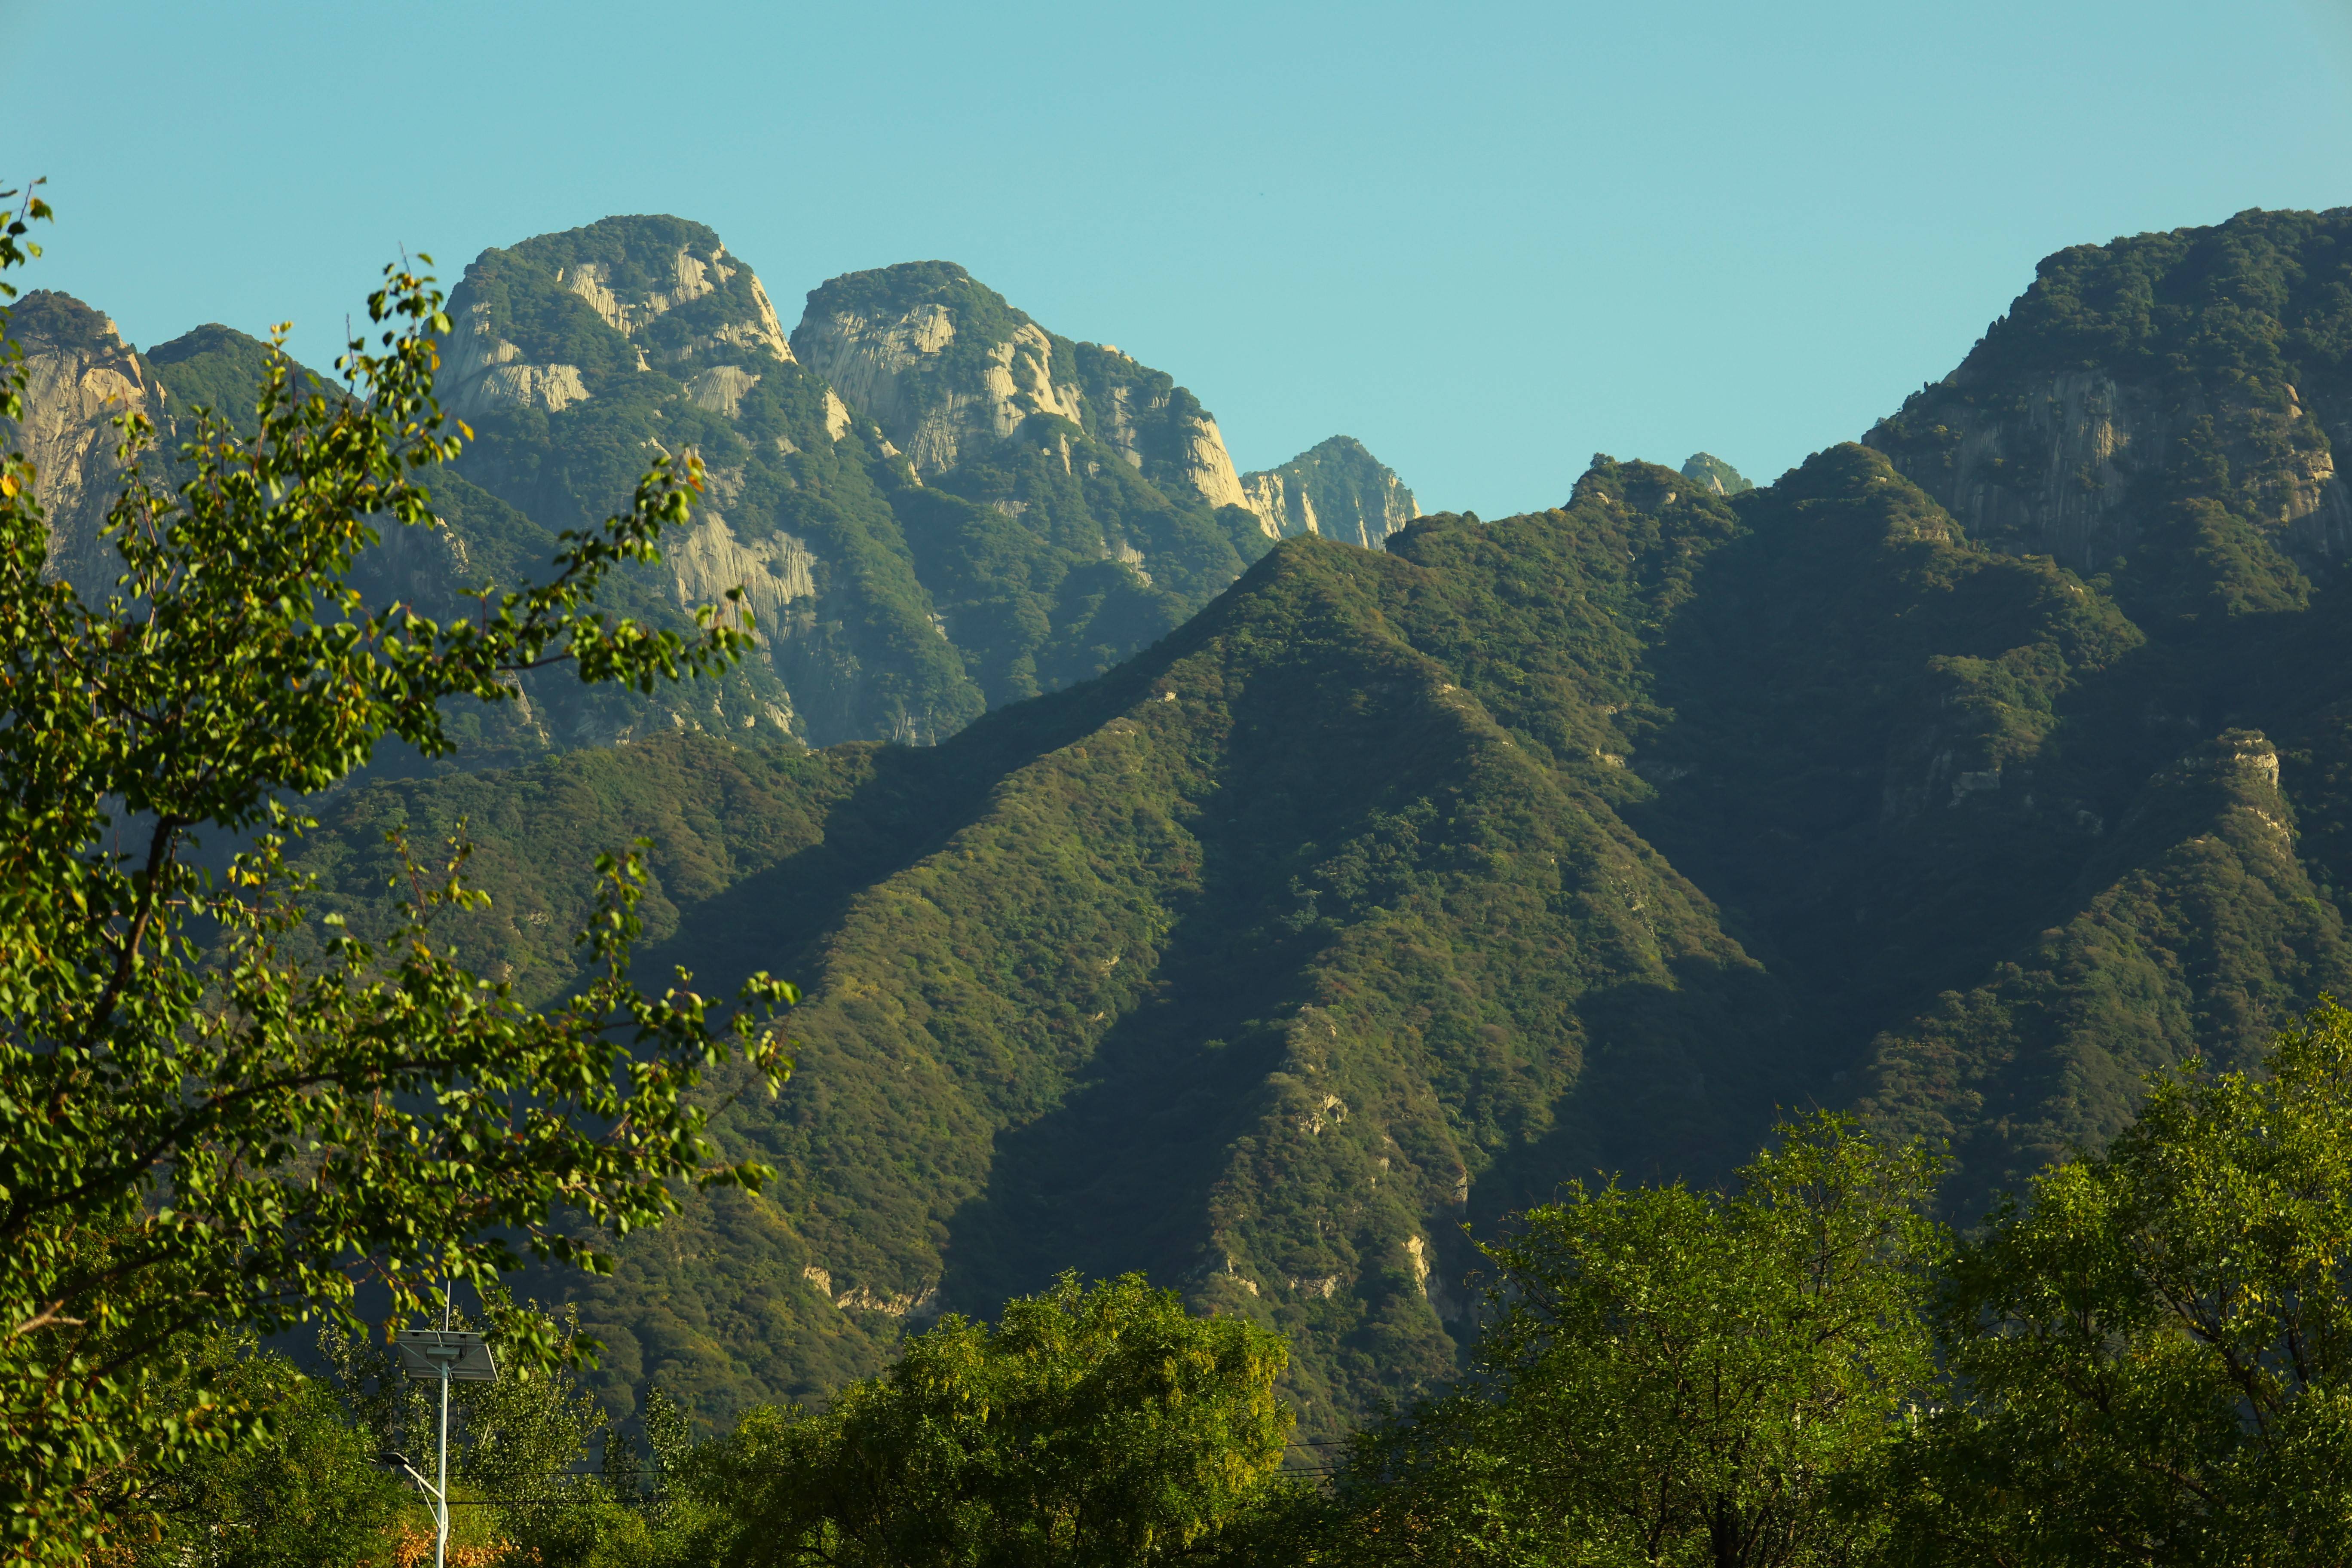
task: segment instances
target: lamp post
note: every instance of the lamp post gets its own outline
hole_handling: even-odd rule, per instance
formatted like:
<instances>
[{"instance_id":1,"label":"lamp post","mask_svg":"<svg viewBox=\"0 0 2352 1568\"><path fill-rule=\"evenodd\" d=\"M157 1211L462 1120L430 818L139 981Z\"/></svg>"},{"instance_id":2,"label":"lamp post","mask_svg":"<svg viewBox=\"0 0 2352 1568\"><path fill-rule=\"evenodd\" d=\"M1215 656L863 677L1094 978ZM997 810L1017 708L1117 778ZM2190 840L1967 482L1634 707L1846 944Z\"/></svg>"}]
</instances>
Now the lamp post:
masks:
<instances>
[{"instance_id":1,"label":"lamp post","mask_svg":"<svg viewBox=\"0 0 2352 1568\"><path fill-rule=\"evenodd\" d=\"M450 1386L453 1381L495 1381L499 1374L490 1350L481 1334L445 1330L404 1330L395 1335L394 1345L407 1376L440 1383L440 1419L436 1473L438 1485L428 1484L404 1456L387 1451L379 1460L404 1469L434 1503L436 1529L436 1568L445 1568L450 1523L447 1488L447 1447Z\"/></svg>"}]
</instances>

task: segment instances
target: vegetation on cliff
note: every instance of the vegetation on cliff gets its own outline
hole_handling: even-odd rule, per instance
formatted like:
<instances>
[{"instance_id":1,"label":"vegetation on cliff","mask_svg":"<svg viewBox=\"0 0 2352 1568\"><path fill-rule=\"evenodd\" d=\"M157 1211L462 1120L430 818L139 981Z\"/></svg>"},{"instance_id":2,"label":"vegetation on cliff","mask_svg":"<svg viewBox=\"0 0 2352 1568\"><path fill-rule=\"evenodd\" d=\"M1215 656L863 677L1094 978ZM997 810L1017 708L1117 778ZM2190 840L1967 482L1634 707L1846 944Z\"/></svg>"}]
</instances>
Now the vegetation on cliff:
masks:
<instances>
[{"instance_id":1,"label":"vegetation on cliff","mask_svg":"<svg viewBox=\"0 0 2352 1568\"><path fill-rule=\"evenodd\" d=\"M1685 460L1680 470L1684 477L1695 480L1719 494L1735 495L1754 489L1754 485L1726 461L1708 453L1699 451Z\"/></svg>"}]
</instances>

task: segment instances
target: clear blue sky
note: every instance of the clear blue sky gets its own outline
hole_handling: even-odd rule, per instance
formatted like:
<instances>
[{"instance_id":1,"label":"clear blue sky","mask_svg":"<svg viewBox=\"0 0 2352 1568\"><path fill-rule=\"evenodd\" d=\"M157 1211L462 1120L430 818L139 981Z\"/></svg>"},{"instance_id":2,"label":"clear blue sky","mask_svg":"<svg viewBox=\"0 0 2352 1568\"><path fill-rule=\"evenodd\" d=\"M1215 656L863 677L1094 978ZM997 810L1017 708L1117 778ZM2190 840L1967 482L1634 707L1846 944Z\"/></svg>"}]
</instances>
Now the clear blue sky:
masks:
<instances>
[{"instance_id":1,"label":"clear blue sky","mask_svg":"<svg viewBox=\"0 0 2352 1568\"><path fill-rule=\"evenodd\" d=\"M404 247L434 252L449 281L479 249L620 212L667 211L709 222L763 278L789 321L804 290L837 272L922 257L956 259L1055 331L1118 344L1193 388L1218 416L1241 467L1268 466L1336 431L1357 435L1405 477L1425 506L1501 513L1559 501L1593 450L1675 462L1704 447L1763 479L1867 424L1953 365L2052 249L2130 232L2212 222L2242 208L2352 205L2352 15L2344 0L1546 4L1119 4L539 5L0 0L7 78L2 181L42 172L62 219L29 282L81 295L145 347L213 319L253 331L290 316L299 355L325 363L381 263Z\"/></svg>"}]
</instances>

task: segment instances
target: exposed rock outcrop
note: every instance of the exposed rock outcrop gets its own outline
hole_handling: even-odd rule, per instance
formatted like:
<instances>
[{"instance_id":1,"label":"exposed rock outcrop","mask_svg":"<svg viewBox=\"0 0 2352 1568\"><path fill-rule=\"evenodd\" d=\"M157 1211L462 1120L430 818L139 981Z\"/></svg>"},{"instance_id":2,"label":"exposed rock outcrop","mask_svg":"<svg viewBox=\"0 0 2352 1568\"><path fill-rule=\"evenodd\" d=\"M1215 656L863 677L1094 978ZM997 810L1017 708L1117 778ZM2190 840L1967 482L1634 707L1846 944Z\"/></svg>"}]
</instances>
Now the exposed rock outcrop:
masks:
<instances>
[{"instance_id":1,"label":"exposed rock outcrop","mask_svg":"<svg viewBox=\"0 0 2352 1568\"><path fill-rule=\"evenodd\" d=\"M1969 531L2095 573L2137 548L2145 535L2147 507L2131 505L2140 481L2159 478L2178 442L2203 420L2221 424L2243 459L2263 447L2272 458L2259 480L2258 517L2299 554L2341 558L2352 545L2352 494L2337 476L2329 445L2305 414L2293 384L2280 383L2276 402L2210 397L2198 386L2158 387L2137 377L2122 382L2103 369L2042 374L2004 389L1999 401L1940 400L1928 432L1941 462L1924 457L1884 425L1867 439L1885 445L1909 477L1931 489Z\"/></svg>"},{"instance_id":2,"label":"exposed rock outcrop","mask_svg":"<svg viewBox=\"0 0 2352 1568\"><path fill-rule=\"evenodd\" d=\"M556 413L590 396L578 365L558 363L537 364L523 362L523 350L498 334L488 301L478 301L458 317L436 382L436 391L445 412L461 418L476 418L508 405Z\"/></svg>"},{"instance_id":3,"label":"exposed rock outcrop","mask_svg":"<svg viewBox=\"0 0 2352 1568\"><path fill-rule=\"evenodd\" d=\"M719 365L688 378L685 384L686 396L698 407L732 417L737 415L742 397L761 380L760 374L748 373L740 365Z\"/></svg>"},{"instance_id":4,"label":"exposed rock outcrop","mask_svg":"<svg viewBox=\"0 0 2352 1568\"><path fill-rule=\"evenodd\" d=\"M669 216L618 217L485 251L468 268L449 305L457 325L437 384L446 407L478 426L458 472L550 533L592 526L625 501L645 456L697 446L709 464L689 529L661 542L662 561L646 584L685 613L727 605L726 592L739 586L755 620L761 654L716 688L717 707L670 720L736 731L771 723L797 731L802 711L839 712L834 655L797 658L790 644L819 628L820 563L791 514L796 480L784 463L847 426L822 384L799 367L764 288L707 226ZM610 405L583 437L572 435L583 402ZM739 446L709 433L709 416L740 426L751 439Z\"/></svg>"},{"instance_id":5,"label":"exposed rock outcrop","mask_svg":"<svg viewBox=\"0 0 2352 1568\"><path fill-rule=\"evenodd\" d=\"M51 539L47 572L89 588L100 588L121 569L105 562L100 536L123 469L116 455L121 437L113 422L127 412L159 419L165 395L152 371L121 336L113 321L69 295L41 289L26 294L10 313L9 334L24 350L25 417L20 429L10 430L0 421L0 438L19 448L36 468L34 495L47 513Z\"/></svg>"},{"instance_id":6,"label":"exposed rock outcrop","mask_svg":"<svg viewBox=\"0 0 2352 1568\"><path fill-rule=\"evenodd\" d=\"M719 511L707 506L698 511L692 531L666 546L663 559L671 571L679 605L689 611L707 605L726 608L729 589L741 588L743 606L752 613L755 637L772 660L790 622L786 606L814 598L816 558L801 539L779 530L744 544Z\"/></svg>"},{"instance_id":7,"label":"exposed rock outcrop","mask_svg":"<svg viewBox=\"0 0 2352 1568\"><path fill-rule=\"evenodd\" d=\"M1184 481L1213 506L1247 506L1247 499L1215 421L1205 415L1191 424L1178 464Z\"/></svg>"},{"instance_id":8,"label":"exposed rock outcrop","mask_svg":"<svg viewBox=\"0 0 2352 1568\"><path fill-rule=\"evenodd\" d=\"M967 366L948 367L942 356L958 341L954 312L940 303L927 300L895 315L848 310L805 316L796 335L800 354L853 405L867 413L920 474L938 475L953 466L972 439L1002 440L1033 415L1046 414L1080 423L1080 395L1075 386L1054 381L1054 343L1035 323L1022 321L1002 342L969 345L979 350Z\"/></svg>"},{"instance_id":9,"label":"exposed rock outcrop","mask_svg":"<svg viewBox=\"0 0 2352 1568\"><path fill-rule=\"evenodd\" d=\"M2079 247L2044 260L2037 281L1948 377L1924 388L1864 437L1945 506L1969 533L2010 552L2047 554L2086 574L2128 565L2127 601L2158 594L2176 610L2194 609L2200 594L2235 608L2294 601L2278 584L2299 569L2325 575L2352 552L2352 493L2336 473L2333 445L2352 437L2352 393L2342 387L2335 349L2308 324L2322 301L2352 214L2244 215L2226 225ZM2248 280L2283 252L2301 256L2314 297L2300 303ZM2190 331L2202 317L2175 301L2226 296L2242 301L2227 326Z\"/></svg>"},{"instance_id":10,"label":"exposed rock outcrop","mask_svg":"<svg viewBox=\"0 0 2352 1568\"><path fill-rule=\"evenodd\" d=\"M1216 422L1190 393L1113 347L1078 343L1052 334L952 263L922 261L842 276L814 289L793 338L794 352L908 459L919 478L942 475L974 451L992 449L1039 416L1076 425L1170 493L1223 507L1247 503Z\"/></svg>"},{"instance_id":11,"label":"exposed rock outcrop","mask_svg":"<svg viewBox=\"0 0 2352 1568\"><path fill-rule=\"evenodd\" d=\"M761 362L793 363L790 342L763 285L705 226L666 217L618 218L487 252L468 268L453 305L457 324L436 384L446 410L470 419L509 406L556 413L593 396L606 377L660 369L688 383L688 396L699 406L734 417L742 393L758 381ZM587 365L564 357L597 345L565 328L560 311L515 312L516 287L535 295L549 282L625 340L628 348Z\"/></svg>"},{"instance_id":12,"label":"exposed rock outcrop","mask_svg":"<svg viewBox=\"0 0 2352 1568\"><path fill-rule=\"evenodd\" d=\"M1372 549L1421 514L1412 491L1356 439L1337 435L1278 468L1240 477L1243 503L1259 518L1262 530L1272 539L1311 533Z\"/></svg>"},{"instance_id":13,"label":"exposed rock outcrop","mask_svg":"<svg viewBox=\"0 0 2352 1568\"><path fill-rule=\"evenodd\" d=\"M2143 393L2127 394L2104 371L2074 371L2034 378L1993 409L1961 397L1935 397L1925 442L1907 441L1905 416L1880 423L1864 440L1887 451L1906 475L1934 493L1971 534L2053 556L2080 570L2095 571L2137 544L2138 531L2130 514L2118 512L2141 468L2157 456L2177 421L2201 412L2194 396L2179 410L2163 410Z\"/></svg>"}]
</instances>

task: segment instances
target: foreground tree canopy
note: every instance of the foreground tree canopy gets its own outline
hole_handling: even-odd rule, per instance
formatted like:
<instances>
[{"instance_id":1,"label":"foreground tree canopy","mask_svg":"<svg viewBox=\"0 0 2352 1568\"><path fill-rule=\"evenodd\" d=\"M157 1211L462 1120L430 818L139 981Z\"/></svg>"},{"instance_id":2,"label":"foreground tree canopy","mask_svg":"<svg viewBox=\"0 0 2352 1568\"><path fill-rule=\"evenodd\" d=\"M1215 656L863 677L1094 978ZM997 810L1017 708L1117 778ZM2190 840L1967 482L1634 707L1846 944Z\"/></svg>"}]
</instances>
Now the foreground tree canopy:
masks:
<instances>
[{"instance_id":1,"label":"foreground tree canopy","mask_svg":"<svg viewBox=\"0 0 2352 1568\"><path fill-rule=\"evenodd\" d=\"M1839 1121L1816 1121L1750 1166L1738 1193L1581 1191L1528 1214L1523 1233L1487 1249L1496 1278L1476 1379L1360 1438L1334 1499L1296 1520L1288 1554L1350 1563L1791 1564L2222 1566L2352 1560L2352 1012L2327 1001L2278 1038L2259 1071L2208 1076L2198 1063L2156 1079L2140 1119L2105 1152L2053 1167L1959 1245L1923 1218L1933 1165L1916 1152L1882 1148Z\"/></svg>"},{"instance_id":2,"label":"foreground tree canopy","mask_svg":"<svg viewBox=\"0 0 2352 1568\"><path fill-rule=\"evenodd\" d=\"M2352 1560L2352 1374L2345 1352L2352 1237L2352 1013L2328 1003L2279 1039L2263 1071L2158 1079L2141 1120L2108 1152L2053 1168L1963 1243L1925 1216L1935 1161L1825 1116L1786 1129L1730 1190L1574 1188L1488 1246L1488 1309L1475 1365L1459 1384L1359 1436L1326 1489L1282 1468L1291 1415L1273 1391L1286 1357L1277 1337L1238 1318L1192 1318L1136 1277L1009 1301L995 1326L950 1318L906 1342L892 1370L843 1390L825 1409L759 1408L729 1435L689 1444L683 1413L656 1397L646 1415L659 1465L650 1488L608 1443L603 1478L575 1473L604 1418L561 1376L468 1396L461 1474L485 1489L478 1545L540 1563L1075 1566L1190 1561L1241 1567L1918 1568L2330 1563ZM308 1534L310 1562L360 1563L382 1548L382 1485L349 1458L414 1426L403 1388L346 1351L337 1396L280 1372L232 1369L276 1399L275 1463L221 1454L153 1472L143 1496L173 1530L148 1560L178 1562L181 1542L288 1540L287 1519L359 1522ZM503 1343L568 1332L561 1322L499 1304L489 1321Z\"/></svg>"},{"instance_id":3,"label":"foreground tree canopy","mask_svg":"<svg viewBox=\"0 0 2352 1568\"><path fill-rule=\"evenodd\" d=\"M709 1543L710 1560L786 1568L922 1568L1148 1564L1206 1554L1223 1527L1249 1511L1281 1463L1294 1415L1273 1394L1287 1358L1278 1336L1240 1319L1188 1317L1178 1297L1132 1276L1086 1289L1066 1274L1049 1293L1010 1302L994 1327L951 1317L913 1341L887 1376L851 1387L821 1415L762 1410L706 1457L696 1485L725 1510L726 1524Z\"/></svg>"},{"instance_id":4,"label":"foreground tree canopy","mask_svg":"<svg viewBox=\"0 0 2352 1568\"><path fill-rule=\"evenodd\" d=\"M1916 1151L1888 1151L1836 1118L1798 1127L1750 1166L1727 1197L1671 1186L1637 1191L1572 1187L1561 1201L1529 1211L1520 1233L1485 1250L1495 1270L1492 1319L1476 1352L1478 1376L1461 1390L1360 1439L1343 1481L1328 1550L1355 1561L1790 1565L1852 1560L1874 1544L1884 1528L1845 1507L1840 1489L1884 1461L1906 1405L1920 1397L1934 1375L1922 1310L1942 1232L1924 1217L1936 1167Z\"/></svg>"},{"instance_id":5,"label":"foreground tree canopy","mask_svg":"<svg viewBox=\"0 0 2352 1568\"><path fill-rule=\"evenodd\" d=\"M2278 1038L2263 1075L2171 1075L2158 1081L2139 1119L2105 1154L2049 1170L1960 1251L1948 1274L1938 1318L1952 1373L1951 1397L1923 1431L1897 1488L1917 1558L1938 1563L2238 1564L2352 1561L2352 1014L2330 1002Z\"/></svg>"},{"instance_id":6,"label":"foreground tree canopy","mask_svg":"<svg viewBox=\"0 0 2352 1568\"><path fill-rule=\"evenodd\" d=\"M1580 1568L2096 1568L2138 1563L2200 1568L2352 1560L2343 1289L2352 1243L2352 1015L2329 1003L2280 1039L2263 1072L2159 1080L2143 1119L2110 1152L2054 1168L1962 1244L1923 1215L1934 1161L1826 1117L1787 1129L1731 1190L1575 1188L1489 1246L1489 1308L1474 1369L1455 1386L1362 1433L1326 1489L1283 1467L1292 1415L1274 1390L1287 1358L1278 1337L1237 1317L1197 1318L1137 1277L1011 1300L994 1326L951 1317L905 1342L891 1370L843 1390L825 1408L761 1407L726 1435L691 1442L688 1414L653 1390L643 1410L651 1481L573 1373L559 1368L461 1393L457 1467L472 1562L680 1568L884 1564L1021 1568L1192 1561L1229 1568L1577 1565ZM324 1382L214 1335L184 1378L213 1377L270 1417L256 1444L154 1458L131 1469L122 1503L148 1524L137 1563L354 1564L390 1560L424 1536L366 1455L430 1429L431 1413L374 1347L335 1333ZM576 1332L573 1323L493 1295L481 1321L505 1353Z\"/></svg>"},{"instance_id":7,"label":"foreground tree canopy","mask_svg":"<svg viewBox=\"0 0 2352 1568\"><path fill-rule=\"evenodd\" d=\"M351 342L341 393L320 392L275 354L248 422L198 413L194 437L159 479L143 417L118 420L129 470L106 534L123 568L112 585L47 579L48 535L22 457L0 464L0 1537L15 1556L72 1561L105 1527L108 1495L137 1464L235 1434L237 1403L183 1376L179 1342L200 1324L267 1332L319 1313L345 1316L362 1279L382 1285L396 1315L425 1306L450 1278L488 1284L525 1249L595 1267L597 1257L551 1218L557 1206L618 1234L674 1210L674 1184L757 1183L760 1167L719 1164L688 1093L704 1069L740 1047L773 1087L788 1065L767 1018L792 989L757 975L735 1037L683 973L661 996L643 995L625 978L644 872L631 855L600 860L589 984L544 1011L467 971L436 933L436 914L481 901L462 878L463 847L430 869L406 856L402 920L377 942L305 925L305 881L284 863L303 798L349 775L388 739L431 757L445 751L444 702L506 700L515 671L568 661L583 679L646 688L733 659L750 635L706 612L690 637L599 614L594 592L621 563L654 560L662 531L685 520L700 475L693 458L656 459L625 513L566 538L546 582L483 592L473 617L437 624L399 603L368 604L346 579L380 529L436 526L420 471L454 457L460 441L432 401L443 300L427 275L393 268L367 305L377 340ZM9 222L0 268L34 253L22 237L47 210L28 197ZM11 347L0 414L21 416L23 374Z\"/></svg>"},{"instance_id":8,"label":"foreground tree canopy","mask_svg":"<svg viewBox=\"0 0 2352 1568\"><path fill-rule=\"evenodd\" d=\"M729 1436L693 1444L685 1415L656 1387L644 1411L651 1475L570 1372L542 1369L457 1391L457 1461L462 1551L532 1565L962 1564L981 1568L1223 1561L1247 1550L1256 1530L1303 1495L1280 1474L1292 1417L1273 1389L1287 1360L1277 1336L1240 1320L1192 1318L1176 1297L1131 1277L1084 1288L1068 1277L1043 1294L1006 1303L995 1326L950 1318L908 1341L892 1371L844 1390L827 1410L760 1409ZM330 1332L331 1377L309 1379L269 1354L226 1360L223 1370L271 1413L268 1436L242 1450L205 1453L147 1474L132 1504L148 1522L130 1560L140 1568L201 1561L226 1567L381 1561L424 1539L415 1510L401 1512L398 1487L365 1461L378 1448L430 1440L435 1410L378 1349ZM500 1352L577 1331L574 1320L518 1306L495 1293L476 1320ZM583 1465L601 1442L602 1467Z\"/></svg>"}]
</instances>

